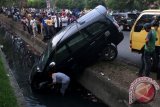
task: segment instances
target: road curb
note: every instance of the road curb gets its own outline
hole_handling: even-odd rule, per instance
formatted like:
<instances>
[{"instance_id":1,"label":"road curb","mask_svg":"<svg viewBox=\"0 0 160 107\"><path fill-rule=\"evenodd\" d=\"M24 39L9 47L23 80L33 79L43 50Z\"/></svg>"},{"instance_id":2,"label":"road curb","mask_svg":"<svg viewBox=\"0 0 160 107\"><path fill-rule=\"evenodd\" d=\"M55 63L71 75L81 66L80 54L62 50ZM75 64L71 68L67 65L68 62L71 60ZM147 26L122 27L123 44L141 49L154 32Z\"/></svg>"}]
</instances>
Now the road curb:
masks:
<instances>
[{"instance_id":1,"label":"road curb","mask_svg":"<svg viewBox=\"0 0 160 107\"><path fill-rule=\"evenodd\" d=\"M128 101L129 95L129 93L127 89L122 87L119 87L115 81L110 80L110 79L103 76L99 73L98 73L93 70L89 68L85 70L78 80L85 88L89 90L97 97L110 107L158 107L160 106L155 106L155 104L151 103L153 104L147 103L149 104L135 104L129 105Z\"/></svg>"}]
</instances>

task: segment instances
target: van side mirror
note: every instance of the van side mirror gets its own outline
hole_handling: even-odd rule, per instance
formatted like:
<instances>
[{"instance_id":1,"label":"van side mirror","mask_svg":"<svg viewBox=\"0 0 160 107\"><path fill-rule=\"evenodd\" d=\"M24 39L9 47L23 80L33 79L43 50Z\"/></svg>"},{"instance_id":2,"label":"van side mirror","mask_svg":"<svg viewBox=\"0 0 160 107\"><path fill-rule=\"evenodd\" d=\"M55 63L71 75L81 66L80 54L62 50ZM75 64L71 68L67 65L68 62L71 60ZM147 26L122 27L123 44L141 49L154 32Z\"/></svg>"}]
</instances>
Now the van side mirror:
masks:
<instances>
[{"instance_id":1,"label":"van side mirror","mask_svg":"<svg viewBox=\"0 0 160 107\"><path fill-rule=\"evenodd\" d=\"M136 25L134 29L135 32L140 32L142 30L143 26L144 25Z\"/></svg>"}]
</instances>

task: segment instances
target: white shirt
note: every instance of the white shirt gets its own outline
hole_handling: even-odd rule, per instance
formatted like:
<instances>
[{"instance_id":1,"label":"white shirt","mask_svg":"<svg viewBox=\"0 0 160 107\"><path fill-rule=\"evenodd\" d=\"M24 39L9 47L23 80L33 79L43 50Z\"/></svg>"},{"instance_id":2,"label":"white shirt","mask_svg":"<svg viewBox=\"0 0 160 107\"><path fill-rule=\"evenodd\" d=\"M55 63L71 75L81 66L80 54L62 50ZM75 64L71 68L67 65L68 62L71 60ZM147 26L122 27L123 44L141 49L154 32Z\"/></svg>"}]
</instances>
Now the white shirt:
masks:
<instances>
[{"instance_id":1,"label":"white shirt","mask_svg":"<svg viewBox=\"0 0 160 107\"><path fill-rule=\"evenodd\" d=\"M34 28L36 28L37 27L36 22L36 20L34 19L30 21L30 25Z\"/></svg>"},{"instance_id":2,"label":"white shirt","mask_svg":"<svg viewBox=\"0 0 160 107\"><path fill-rule=\"evenodd\" d=\"M58 72L57 73L53 73L52 75L52 79L53 83L66 83L70 81L70 78L66 75L64 73Z\"/></svg>"}]
</instances>

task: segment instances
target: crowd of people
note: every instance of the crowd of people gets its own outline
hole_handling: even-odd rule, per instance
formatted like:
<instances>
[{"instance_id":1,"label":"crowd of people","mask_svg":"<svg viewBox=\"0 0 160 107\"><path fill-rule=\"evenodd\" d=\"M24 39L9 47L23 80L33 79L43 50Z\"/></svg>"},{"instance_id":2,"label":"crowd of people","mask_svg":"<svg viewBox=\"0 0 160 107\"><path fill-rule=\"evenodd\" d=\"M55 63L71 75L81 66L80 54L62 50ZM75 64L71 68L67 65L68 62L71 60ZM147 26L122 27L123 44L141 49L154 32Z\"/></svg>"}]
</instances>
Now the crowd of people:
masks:
<instances>
[{"instance_id":1,"label":"crowd of people","mask_svg":"<svg viewBox=\"0 0 160 107\"><path fill-rule=\"evenodd\" d=\"M9 17L13 18L13 20L17 22L21 22L22 26L23 26L23 30L28 32L32 37L36 37L37 34L41 34L43 36L44 40L47 39L51 38L59 31L64 27L65 27L69 24L73 22L79 17L83 15L89 11L74 11L76 10L71 11L67 9L60 9L62 10L58 12L54 10L48 9L37 9L33 8L21 9L15 7L7 8L3 7L1 8L0 9L0 13L3 13Z\"/></svg>"}]
</instances>

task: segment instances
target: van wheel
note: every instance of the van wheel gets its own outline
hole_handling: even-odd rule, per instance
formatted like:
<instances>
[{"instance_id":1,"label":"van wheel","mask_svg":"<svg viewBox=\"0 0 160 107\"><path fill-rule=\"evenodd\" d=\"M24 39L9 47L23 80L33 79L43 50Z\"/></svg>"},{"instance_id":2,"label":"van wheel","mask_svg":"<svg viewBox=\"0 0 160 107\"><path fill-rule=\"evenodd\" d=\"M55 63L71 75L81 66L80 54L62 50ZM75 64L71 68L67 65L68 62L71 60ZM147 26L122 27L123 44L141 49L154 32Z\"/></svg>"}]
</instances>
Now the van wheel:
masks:
<instances>
[{"instance_id":1,"label":"van wheel","mask_svg":"<svg viewBox=\"0 0 160 107\"><path fill-rule=\"evenodd\" d=\"M39 84L42 82L40 76L37 74L35 74L31 81L30 86L31 84L31 88L33 92L38 92L42 89L41 88Z\"/></svg>"},{"instance_id":2,"label":"van wheel","mask_svg":"<svg viewBox=\"0 0 160 107\"><path fill-rule=\"evenodd\" d=\"M32 91L37 93L38 92L39 93L40 91L40 93L44 91L45 90L49 89L50 88L48 84L49 83L46 79L46 81L42 80L42 77L41 79L39 75L35 75L31 82L31 85L30 83Z\"/></svg>"},{"instance_id":3,"label":"van wheel","mask_svg":"<svg viewBox=\"0 0 160 107\"><path fill-rule=\"evenodd\" d=\"M32 91L37 92L39 89L39 84L38 80L34 79L31 81L31 85L30 83Z\"/></svg>"},{"instance_id":4,"label":"van wheel","mask_svg":"<svg viewBox=\"0 0 160 107\"><path fill-rule=\"evenodd\" d=\"M113 61L117 56L118 52L116 47L112 45L106 45L108 46L104 49L103 54L103 56L105 61Z\"/></svg>"}]
</instances>

